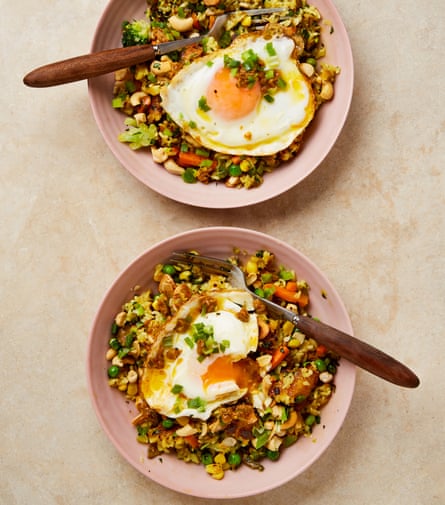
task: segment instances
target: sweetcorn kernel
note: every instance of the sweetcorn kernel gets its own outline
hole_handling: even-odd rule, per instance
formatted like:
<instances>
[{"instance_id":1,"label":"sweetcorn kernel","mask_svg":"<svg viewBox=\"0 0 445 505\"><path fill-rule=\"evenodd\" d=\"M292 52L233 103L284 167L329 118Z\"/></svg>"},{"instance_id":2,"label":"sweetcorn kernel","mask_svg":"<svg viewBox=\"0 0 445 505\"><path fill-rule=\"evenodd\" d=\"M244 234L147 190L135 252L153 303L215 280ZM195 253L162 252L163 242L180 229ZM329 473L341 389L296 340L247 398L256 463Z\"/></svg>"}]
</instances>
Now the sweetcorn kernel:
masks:
<instances>
[{"instance_id":1,"label":"sweetcorn kernel","mask_svg":"<svg viewBox=\"0 0 445 505\"><path fill-rule=\"evenodd\" d=\"M255 274L258 272L258 268L256 262L249 260L246 265L245 269L248 274Z\"/></svg>"},{"instance_id":2,"label":"sweetcorn kernel","mask_svg":"<svg viewBox=\"0 0 445 505\"><path fill-rule=\"evenodd\" d=\"M206 465L206 472L213 478L217 480L221 480L224 476L224 471L221 465L215 463L213 464Z\"/></svg>"},{"instance_id":3,"label":"sweetcorn kernel","mask_svg":"<svg viewBox=\"0 0 445 505\"><path fill-rule=\"evenodd\" d=\"M216 463L222 465L225 463L226 463L226 459L223 453L219 453L215 456L214 461Z\"/></svg>"}]
</instances>

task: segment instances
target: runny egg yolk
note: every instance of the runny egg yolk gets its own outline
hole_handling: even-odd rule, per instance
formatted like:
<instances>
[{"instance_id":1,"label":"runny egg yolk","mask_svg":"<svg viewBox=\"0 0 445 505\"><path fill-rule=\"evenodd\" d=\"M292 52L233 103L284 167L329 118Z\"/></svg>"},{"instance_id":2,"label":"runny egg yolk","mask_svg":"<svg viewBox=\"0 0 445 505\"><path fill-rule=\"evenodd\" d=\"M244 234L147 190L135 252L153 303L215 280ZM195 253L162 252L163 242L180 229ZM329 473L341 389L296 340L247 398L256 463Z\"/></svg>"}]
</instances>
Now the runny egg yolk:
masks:
<instances>
[{"instance_id":1,"label":"runny egg yolk","mask_svg":"<svg viewBox=\"0 0 445 505\"><path fill-rule=\"evenodd\" d=\"M237 85L237 80L231 74L230 69L223 67L215 73L207 90L206 99L208 105L216 115L226 120L232 120L241 118L252 112L256 107L261 98L261 89L258 81L251 87L241 87Z\"/></svg>"},{"instance_id":2,"label":"runny egg yolk","mask_svg":"<svg viewBox=\"0 0 445 505\"><path fill-rule=\"evenodd\" d=\"M224 355L219 357L209 365L206 373L201 376L205 388L212 384L233 380L240 389L249 389L259 381L258 368L256 362L247 358L233 363L231 356L227 355Z\"/></svg>"}]
</instances>

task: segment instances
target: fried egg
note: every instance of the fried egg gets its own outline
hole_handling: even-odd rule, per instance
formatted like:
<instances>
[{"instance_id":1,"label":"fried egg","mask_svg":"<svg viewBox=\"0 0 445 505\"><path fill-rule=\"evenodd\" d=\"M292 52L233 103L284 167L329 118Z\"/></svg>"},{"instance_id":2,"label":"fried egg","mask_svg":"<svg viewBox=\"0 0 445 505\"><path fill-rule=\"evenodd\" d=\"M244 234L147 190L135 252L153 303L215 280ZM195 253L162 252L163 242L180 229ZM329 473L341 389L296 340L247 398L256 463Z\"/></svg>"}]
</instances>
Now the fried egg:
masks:
<instances>
[{"instance_id":1,"label":"fried egg","mask_svg":"<svg viewBox=\"0 0 445 505\"><path fill-rule=\"evenodd\" d=\"M174 418L188 416L205 420L209 418L213 410L223 404L241 399L259 379L255 360L248 358L249 353L256 350L258 343L258 323L254 310L252 296L244 290L229 290L211 292L193 297L183 305L158 337L158 347L154 360L155 366L147 366L144 371L141 384L142 393L148 405L163 415Z\"/></svg>"},{"instance_id":2,"label":"fried egg","mask_svg":"<svg viewBox=\"0 0 445 505\"><path fill-rule=\"evenodd\" d=\"M313 118L315 110L314 94L308 79L300 72L297 62L292 56L295 45L293 40L284 36L276 36L270 39L251 34L237 38L231 46L200 58L181 69L161 92L163 107L176 123L202 145L215 151L228 154L261 156L273 154L288 147L304 130ZM228 59L242 62L246 52L253 52L265 65L265 71L278 69L285 85L271 97L264 97L258 82L249 86L239 86L234 74L224 63Z\"/></svg>"}]
</instances>

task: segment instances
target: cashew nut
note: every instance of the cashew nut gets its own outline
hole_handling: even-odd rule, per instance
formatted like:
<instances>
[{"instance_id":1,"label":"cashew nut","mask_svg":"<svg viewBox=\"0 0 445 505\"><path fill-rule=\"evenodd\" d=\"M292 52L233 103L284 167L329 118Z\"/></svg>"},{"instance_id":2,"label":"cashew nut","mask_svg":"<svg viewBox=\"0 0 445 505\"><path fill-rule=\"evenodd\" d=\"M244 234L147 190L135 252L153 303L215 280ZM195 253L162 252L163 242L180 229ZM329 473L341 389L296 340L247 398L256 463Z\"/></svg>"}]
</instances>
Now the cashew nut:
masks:
<instances>
[{"instance_id":1,"label":"cashew nut","mask_svg":"<svg viewBox=\"0 0 445 505\"><path fill-rule=\"evenodd\" d=\"M193 22L194 22L192 17L182 18L176 15L172 15L168 20L171 27L175 30L179 32L185 32L190 31L193 27Z\"/></svg>"},{"instance_id":2,"label":"cashew nut","mask_svg":"<svg viewBox=\"0 0 445 505\"><path fill-rule=\"evenodd\" d=\"M131 384L135 384L138 380L138 373L134 370L130 370L127 375L128 382Z\"/></svg>"},{"instance_id":3,"label":"cashew nut","mask_svg":"<svg viewBox=\"0 0 445 505\"><path fill-rule=\"evenodd\" d=\"M140 105L142 98L143 98L148 95L145 92L141 91L137 91L131 95L130 100L131 105L134 106Z\"/></svg>"},{"instance_id":4,"label":"cashew nut","mask_svg":"<svg viewBox=\"0 0 445 505\"><path fill-rule=\"evenodd\" d=\"M334 94L334 89L332 83L328 81L324 81L320 92L320 97L324 100L331 100Z\"/></svg>"},{"instance_id":5,"label":"cashew nut","mask_svg":"<svg viewBox=\"0 0 445 505\"><path fill-rule=\"evenodd\" d=\"M232 187L236 187L240 182L240 177L238 176L231 176L225 183L226 186L232 188Z\"/></svg>"},{"instance_id":6,"label":"cashew nut","mask_svg":"<svg viewBox=\"0 0 445 505\"><path fill-rule=\"evenodd\" d=\"M127 315L126 312L122 311L123 312L118 313L115 318L115 322L117 326L122 327L125 325Z\"/></svg>"},{"instance_id":7,"label":"cashew nut","mask_svg":"<svg viewBox=\"0 0 445 505\"><path fill-rule=\"evenodd\" d=\"M312 77L315 71L314 66L309 63L304 62L300 64L300 69L302 73L308 77Z\"/></svg>"},{"instance_id":8,"label":"cashew nut","mask_svg":"<svg viewBox=\"0 0 445 505\"><path fill-rule=\"evenodd\" d=\"M330 372L325 371L319 374L321 375L319 377L322 383L328 383L332 381L334 377Z\"/></svg>"},{"instance_id":9,"label":"cashew nut","mask_svg":"<svg viewBox=\"0 0 445 505\"><path fill-rule=\"evenodd\" d=\"M171 67L171 63L169 60L159 61L156 60L151 63L150 69L152 73L158 76L161 76L166 74L171 71L172 65Z\"/></svg>"},{"instance_id":10,"label":"cashew nut","mask_svg":"<svg viewBox=\"0 0 445 505\"><path fill-rule=\"evenodd\" d=\"M260 319L258 321L259 333L259 337L257 337L261 340L265 338L269 333L270 329L269 330L269 326L264 320Z\"/></svg>"},{"instance_id":11,"label":"cashew nut","mask_svg":"<svg viewBox=\"0 0 445 505\"><path fill-rule=\"evenodd\" d=\"M107 350L106 354L106 358L109 362L110 361L116 356L117 352L115 349L110 348L110 349Z\"/></svg>"},{"instance_id":12,"label":"cashew nut","mask_svg":"<svg viewBox=\"0 0 445 505\"><path fill-rule=\"evenodd\" d=\"M235 447L237 443L236 439L232 437L227 437L220 443L225 447Z\"/></svg>"},{"instance_id":13,"label":"cashew nut","mask_svg":"<svg viewBox=\"0 0 445 505\"><path fill-rule=\"evenodd\" d=\"M153 159L153 161L157 163L164 163L169 157L169 153L168 155L169 149L164 147L157 148L153 147L151 148L151 152Z\"/></svg>"},{"instance_id":14,"label":"cashew nut","mask_svg":"<svg viewBox=\"0 0 445 505\"><path fill-rule=\"evenodd\" d=\"M184 173L185 169L177 164L174 160L170 158L165 161L164 164L165 169L170 173L174 175L181 175Z\"/></svg>"},{"instance_id":15,"label":"cashew nut","mask_svg":"<svg viewBox=\"0 0 445 505\"><path fill-rule=\"evenodd\" d=\"M193 435L199 432L198 431L198 430L194 428L189 424L186 425L176 430L176 435L183 437L185 437Z\"/></svg>"},{"instance_id":16,"label":"cashew nut","mask_svg":"<svg viewBox=\"0 0 445 505\"><path fill-rule=\"evenodd\" d=\"M274 452L278 451L278 450L282 443L282 439L277 436L273 436L268 442L266 445L267 449Z\"/></svg>"},{"instance_id":17,"label":"cashew nut","mask_svg":"<svg viewBox=\"0 0 445 505\"><path fill-rule=\"evenodd\" d=\"M139 113L134 114L134 118L136 121L137 125L139 125L142 123L146 123L147 121L147 117L145 113L141 112Z\"/></svg>"},{"instance_id":18,"label":"cashew nut","mask_svg":"<svg viewBox=\"0 0 445 505\"><path fill-rule=\"evenodd\" d=\"M122 69L115 71L114 75L115 79L115 81L124 81L131 75L129 69L127 68L123 68L125 69Z\"/></svg>"}]
</instances>

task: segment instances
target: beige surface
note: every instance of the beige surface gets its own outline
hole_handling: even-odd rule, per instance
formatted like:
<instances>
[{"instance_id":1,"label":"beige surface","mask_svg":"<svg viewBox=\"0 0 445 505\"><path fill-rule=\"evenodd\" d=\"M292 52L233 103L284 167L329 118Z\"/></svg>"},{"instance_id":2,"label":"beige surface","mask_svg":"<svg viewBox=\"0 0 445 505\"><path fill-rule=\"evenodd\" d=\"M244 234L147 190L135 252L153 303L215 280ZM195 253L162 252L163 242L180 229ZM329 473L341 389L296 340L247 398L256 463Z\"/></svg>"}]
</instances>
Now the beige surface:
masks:
<instances>
[{"instance_id":1,"label":"beige surface","mask_svg":"<svg viewBox=\"0 0 445 505\"><path fill-rule=\"evenodd\" d=\"M445 277L444 272L444 102L444 17L443 0L391 2L380 0L365 2L336 1L349 33L355 59L356 85L350 115L338 142L324 163L302 184L273 201L242 210L206 211L171 202L144 187L123 169L108 150L94 124L84 83L40 90L25 88L21 81L24 74L37 65L88 51L94 29L106 2L54 0L3 2L0 20L1 82L1 172L0 311L2 400L0 414L0 503L5 505L128 504L202 504L211 502L175 494L144 478L123 461L99 427L88 396L85 373L86 342L92 318L106 288L131 259L158 240L198 225L239 225L264 231L289 242L311 258L335 284L348 309L357 335L399 357L418 372L423 384L416 390L403 390L359 370L355 397L343 428L326 454L303 475L271 493L235 502L242 504L372 504L437 505L445 503L444 362Z\"/></svg>"}]
</instances>

